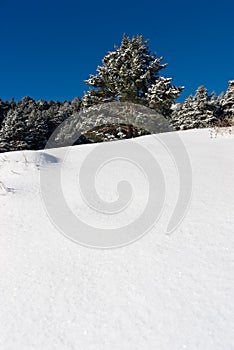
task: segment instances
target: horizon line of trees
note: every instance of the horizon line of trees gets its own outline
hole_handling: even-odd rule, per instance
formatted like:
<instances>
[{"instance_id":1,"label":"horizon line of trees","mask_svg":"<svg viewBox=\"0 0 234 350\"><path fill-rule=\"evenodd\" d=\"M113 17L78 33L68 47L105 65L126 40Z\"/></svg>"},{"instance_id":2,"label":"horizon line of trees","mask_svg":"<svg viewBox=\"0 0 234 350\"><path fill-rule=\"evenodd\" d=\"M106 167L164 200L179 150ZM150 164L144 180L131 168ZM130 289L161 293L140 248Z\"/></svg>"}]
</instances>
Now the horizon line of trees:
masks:
<instances>
[{"instance_id":1,"label":"horizon line of trees","mask_svg":"<svg viewBox=\"0 0 234 350\"><path fill-rule=\"evenodd\" d=\"M121 102L138 104L157 112L165 117L175 131L194 128L202 128L216 125L222 121L227 125L234 116L234 80L230 80L226 92L218 96L213 92L210 96L205 86L199 86L194 96L190 95L184 102L175 102L184 88L171 85L171 78L166 78L158 74L168 65L161 63L163 57L157 58L156 53L151 54L148 45L148 40L144 41L142 36L137 36L130 38L124 35L120 47L116 46L114 51L108 52L102 61L102 65L98 66L96 75L91 75L85 82L90 86L90 90L84 94L83 98L77 97L71 101L60 102L56 101L35 100L27 96L16 103L13 98L10 102L0 100L0 152L20 150L29 150L43 149L54 130L69 117L74 116L73 120L64 131L65 135L60 136L65 139L69 138L69 134L77 127L80 111L105 103L114 102ZM129 126L124 124L118 125L118 115L116 115L116 126L110 125L111 133L108 132L107 126L102 130L102 125L98 125L98 131L89 133L89 137L80 137L76 144L105 141L114 139L135 137L151 132L143 129L138 132L134 125ZM135 130L131 134L130 130Z\"/></svg>"}]
</instances>

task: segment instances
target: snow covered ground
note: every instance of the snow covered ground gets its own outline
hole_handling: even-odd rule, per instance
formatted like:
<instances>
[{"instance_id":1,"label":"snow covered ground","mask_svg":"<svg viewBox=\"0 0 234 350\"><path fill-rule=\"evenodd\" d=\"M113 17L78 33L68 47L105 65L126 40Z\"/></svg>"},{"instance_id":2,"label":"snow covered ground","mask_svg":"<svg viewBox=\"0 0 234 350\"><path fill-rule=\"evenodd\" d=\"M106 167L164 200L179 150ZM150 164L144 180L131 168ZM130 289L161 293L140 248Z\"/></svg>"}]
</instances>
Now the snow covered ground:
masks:
<instances>
[{"instance_id":1,"label":"snow covered ground","mask_svg":"<svg viewBox=\"0 0 234 350\"><path fill-rule=\"evenodd\" d=\"M153 136L138 138L136 143L149 149L157 158L162 166L167 188L165 205L160 219L148 233L134 243L118 249L102 250L88 248L75 243L60 233L48 217L40 192L40 171L57 165L41 152L19 152L0 154L0 350L7 350L138 350L226 349L234 349L234 162L234 136L211 138L208 129L178 132L189 154L193 173L193 195L187 214L180 226L170 235L164 234L178 195L178 178L174 163L154 141ZM83 219L94 226L126 225L126 220L134 220L134 215L142 212L140 206L145 204L143 179L139 197L143 202L132 203L127 215L122 215L117 221L94 214L78 196L75 187L76 179L70 175L79 168L82 161L96 145L74 146L65 164L64 189L68 203ZM109 171L103 173L100 184L101 194L108 199L112 190L108 183L116 172L113 165L109 165ZM126 166L126 176L134 178L132 169ZM136 174L136 186L140 182ZM61 150L57 149L58 159Z\"/></svg>"}]
</instances>

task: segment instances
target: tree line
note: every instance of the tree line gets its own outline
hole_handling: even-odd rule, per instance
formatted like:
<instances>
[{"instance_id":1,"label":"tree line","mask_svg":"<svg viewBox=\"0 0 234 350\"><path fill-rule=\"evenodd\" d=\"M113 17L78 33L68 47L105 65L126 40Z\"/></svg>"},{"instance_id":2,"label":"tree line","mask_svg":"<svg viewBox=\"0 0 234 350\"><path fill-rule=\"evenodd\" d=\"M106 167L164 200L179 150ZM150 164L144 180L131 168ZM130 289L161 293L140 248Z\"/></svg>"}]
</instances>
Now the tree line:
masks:
<instances>
[{"instance_id":1,"label":"tree line","mask_svg":"<svg viewBox=\"0 0 234 350\"><path fill-rule=\"evenodd\" d=\"M99 105L113 102L130 103L143 106L160 114L168 121L174 130L210 127L221 122L227 126L233 123L234 107L234 80L230 80L227 91L218 96L214 92L210 95L204 86L199 86L194 96L192 94L182 103L175 102L184 88L172 85L172 78L163 77L160 73L168 65L162 62L163 58L151 53L148 46L148 40L144 40L142 36L135 36L131 38L124 35L120 46L115 46L115 50L107 53L98 67L96 75L91 75L85 82L90 88L82 98L77 97L72 101L61 102L40 100L36 101L28 96L17 102L0 100L0 152L33 149L43 149L54 130L66 120L73 116L71 125L64 131L67 135L60 135L65 139L79 123L80 111L84 111ZM109 125L98 125L92 130L80 137L75 144L99 142L121 138L128 138L148 134L151 130L138 129L132 120L132 126L125 123L118 123L118 113L116 113L116 121Z\"/></svg>"}]
</instances>

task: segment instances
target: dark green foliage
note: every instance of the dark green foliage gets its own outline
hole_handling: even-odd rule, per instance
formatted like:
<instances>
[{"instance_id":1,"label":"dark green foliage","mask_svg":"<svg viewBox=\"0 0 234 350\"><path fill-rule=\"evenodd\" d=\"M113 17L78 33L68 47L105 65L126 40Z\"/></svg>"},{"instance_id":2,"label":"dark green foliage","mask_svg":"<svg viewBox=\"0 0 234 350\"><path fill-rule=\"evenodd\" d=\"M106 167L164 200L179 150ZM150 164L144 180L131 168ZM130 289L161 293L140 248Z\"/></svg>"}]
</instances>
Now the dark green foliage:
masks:
<instances>
[{"instance_id":1,"label":"dark green foliage","mask_svg":"<svg viewBox=\"0 0 234 350\"><path fill-rule=\"evenodd\" d=\"M13 102L4 101L0 99L0 127L1 129L1 125L9 110L14 108L15 104L13 100L11 101Z\"/></svg>"},{"instance_id":2,"label":"dark green foliage","mask_svg":"<svg viewBox=\"0 0 234 350\"><path fill-rule=\"evenodd\" d=\"M197 90L195 96L190 95L184 102L178 104L172 114L171 118L171 122L175 129L180 130L196 128L203 128L211 126L216 124L220 119L222 115L221 105L219 101L213 92L209 97L207 90L204 86L200 86Z\"/></svg>"},{"instance_id":3,"label":"dark green foliage","mask_svg":"<svg viewBox=\"0 0 234 350\"><path fill-rule=\"evenodd\" d=\"M148 40L144 41L142 36L136 36L131 39L125 35L124 36L120 47L115 46L115 51L109 53L102 59L102 66L98 66L97 71L97 75L90 75L89 79L84 81L93 88L87 93L86 93L82 101L85 108L96 104L115 101L126 102L130 102L143 105L149 107L166 116L170 115L171 111L170 109L173 102L180 94L183 89L182 87L176 87L171 85L171 78L166 78L159 76L159 71L167 66L167 64L161 64L162 57L156 59L156 54L151 54L148 45Z\"/></svg>"},{"instance_id":4,"label":"dark green foliage","mask_svg":"<svg viewBox=\"0 0 234 350\"><path fill-rule=\"evenodd\" d=\"M92 129L86 132L82 135L85 139L91 143L99 142L112 141L120 139L126 139L150 134L150 132L141 128L137 128L137 127L130 124L118 123L120 124L108 124L99 126Z\"/></svg>"},{"instance_id":5,"label":"dark green foliage","mask_svg":"<svg viewBox=\"0 0 234 350\"><path fill-rule=\"evenodd\" d=\"M36 102L29 98L30 97L26 97L18 103L17 108L8 111L7 115L3 121L1 130L0 135L0 146L9 150L32 149L40 149L44 147L46 143L48 132L48 116L44 113L38 109L36 109Z\"/></svg>"},{"instance_id":6,"label":"dark green foliage","mask_svg":"<svg viewBox=\"0 0 234 350\"><path fill-rule=\"evenodd\" d=\"M0 132L0 152L20 150L35 150L44 148L50 136L57 127L74 113L78 113L80 106L80 99L76 98L71 102L66 101L62 102L46 101L42 100L36 101L29 97L25 97L17 103L13 102L6 102L0 101L0 116L2 116L2 120Z\"/></svg>"},{"instance_id":7,"label":"dark green foliage","mask_svg":"<svg viewBox=\"0 0 234 350\"><path fill-rule=\"evenodd\" d=\"M220 101L222 108L224 116L225 117L228 119L229 116L234 115L234 80L230 80L229 83L229 85L225 94L222 95Z\"/></svg>"}]
</instances>

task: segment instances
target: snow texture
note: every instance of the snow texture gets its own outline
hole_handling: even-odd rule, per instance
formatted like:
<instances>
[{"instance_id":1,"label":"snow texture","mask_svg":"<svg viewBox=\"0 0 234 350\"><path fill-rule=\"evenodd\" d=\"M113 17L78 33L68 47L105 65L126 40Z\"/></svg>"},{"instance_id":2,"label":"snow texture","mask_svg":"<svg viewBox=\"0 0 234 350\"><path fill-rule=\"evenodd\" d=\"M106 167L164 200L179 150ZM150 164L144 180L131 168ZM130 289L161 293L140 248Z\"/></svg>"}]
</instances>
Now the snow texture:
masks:
<instances>
[{"instance_id":1,"label":"snow texture","mask_svg":"<svg viewBox=\"0 0 234 350\"><path fill-rule=\"evenodd\" d=\"M176 172L173 162L166 158L154 144L153 136L145 136L135 141L149 149L161 159L168 189L164 213L153 229L141 239L133 244L120 249L108 250L98 250L86 248L74 243L59 233L48 218L40 196L39 179L40 167L55 166L59 160L59 148L57 158L51 158L49 153L42 158L42 151L15 152L2 154L0 160L0 208L1 212L0 227L0 350L120 350L172 350L186 349L229 350L234 349L234 214L234 136L211 138L208 130L191 130L179 132L190 156L193 173L193 195L190 209L180 227L171 235L163 234L178 193ZM75 160L83 159L95 145L73 146L71 159L66 161L69 172L76 167ZM88 222L94 220L91 215ZM86 211L81 205L80 210Z\"/></svg>"}]
</instances>

